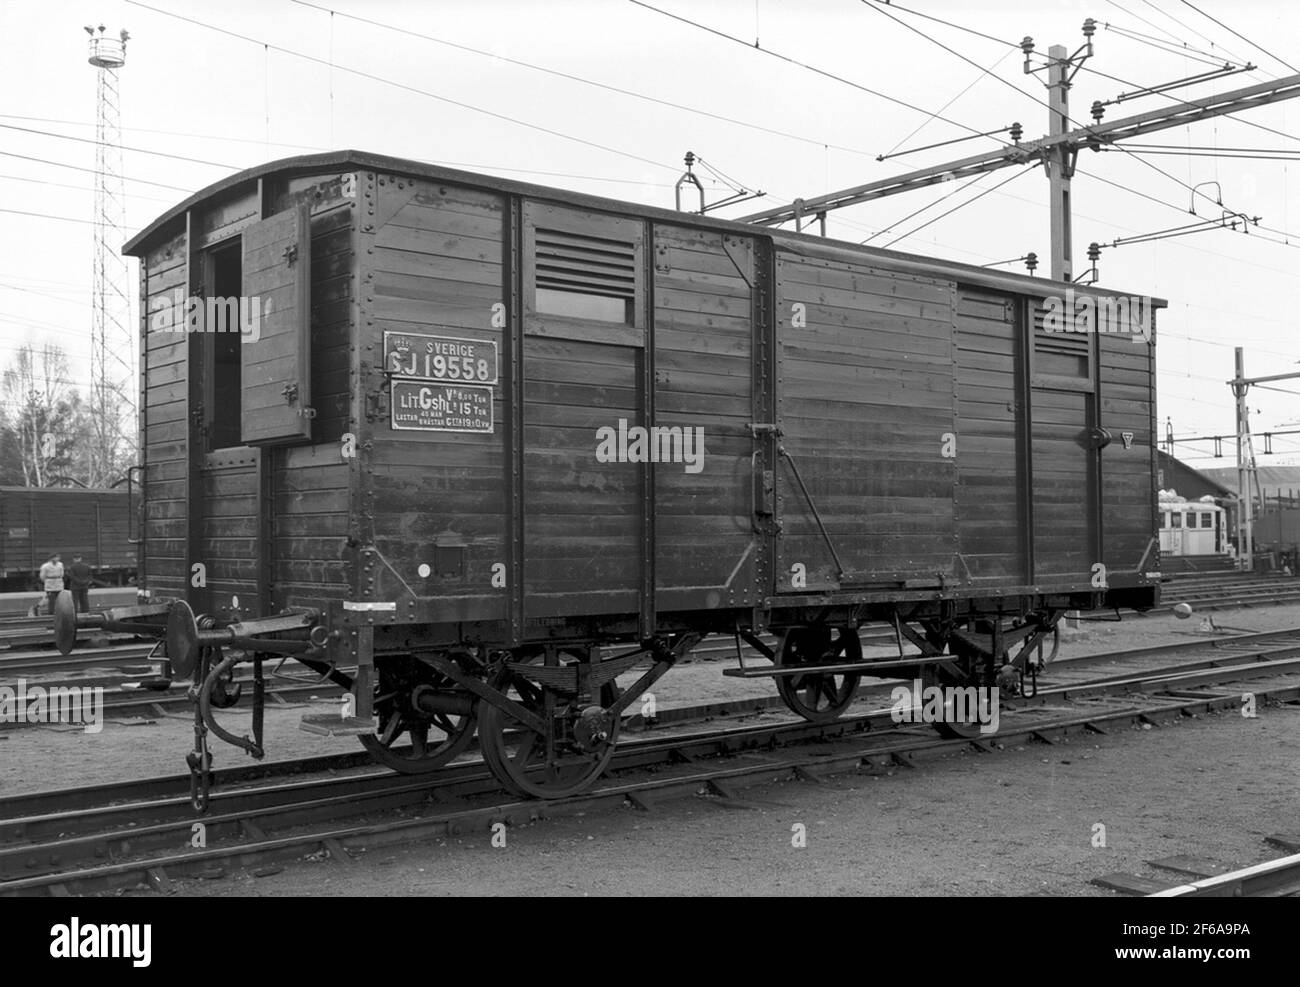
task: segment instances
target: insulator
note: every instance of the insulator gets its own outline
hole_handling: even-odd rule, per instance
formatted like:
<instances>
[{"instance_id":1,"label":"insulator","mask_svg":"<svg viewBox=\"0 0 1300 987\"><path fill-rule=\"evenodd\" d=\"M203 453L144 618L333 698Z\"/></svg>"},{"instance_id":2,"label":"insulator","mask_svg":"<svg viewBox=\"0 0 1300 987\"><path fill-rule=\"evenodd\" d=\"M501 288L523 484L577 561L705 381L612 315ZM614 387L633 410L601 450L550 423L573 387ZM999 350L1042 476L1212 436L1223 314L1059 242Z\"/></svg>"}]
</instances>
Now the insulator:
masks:
<instances>
[{"instance_id":1,"label":"insulator","mask_svg":"<svg viewBox=\"0 0 1300 987\"><path fill-rule=\"evenodd\" d=\"M1028 271L1032 274L1036 269L1038 265L1038 259L1035 252L1028 252L1024 259L1025 265Z\"/></svg>"},{"instance_id":2,"label":"insulator","mask_svg":"<svg viewBox=\"0 0 1300 987\"><path fill-rule=\"evenodd\" d=\"M685 156L684 161L687 168L690 169L693 165L696 159L695 155L691 151L687 151Z\"/></svg>"},{"instance_id":3,"label":"insulator","mask_svg":"<svg viewBox=\"0 0 1300 987\"><path fill-rule=\"evenodd\" d=\"M1104 115L1105 107L1101 101L1097 100L1092 103L1091 110L1091 114L1094 120L1099 123Z\"/></svg>"},{"instance_id":4,"label":"insulator","mask_svg":"<svg viewBox=\"0 0 1300 987\"><path fill-rule=\"evenodd\" d=\"M1101 246L1096 242L1091 242L1088 248L1087 253L1088 259L1094 263L1100 259Z\"/></svg>"},{"instance_id":5,"label":"insulator","mask_svg":"<svg viewBox=\"0 0 1300 987\"><path fill-rule=\"evenodd\" d=\"M1033 37L1025 36L1020 45L1026 57L1027 57L1034 51L1034 42L1032 38Z\"/></svg>"},{"instance_id":6,"label":"insulator","mask_svg":"<svg viewBox=\"0 0 1300 987\"><path fill-rule=\"evenodd\" d=\"M1011 137L1014 143L1019 143L1023 134L1023 130L1022 125L1018 122L1014 122L1009 129Z\"/></svg>"},{"instance_id":7,"label":"insulator","mask_svg":"<svg viewBox=\"0 0 1300 987\"><path fill-rule=\"evenodd\" d=\"M1094 35L1096 28L1096 23L1094 18L1088 18L1084 21L1082 30L1085 37L1090 39Z\"/></svg>"}]
</instances>

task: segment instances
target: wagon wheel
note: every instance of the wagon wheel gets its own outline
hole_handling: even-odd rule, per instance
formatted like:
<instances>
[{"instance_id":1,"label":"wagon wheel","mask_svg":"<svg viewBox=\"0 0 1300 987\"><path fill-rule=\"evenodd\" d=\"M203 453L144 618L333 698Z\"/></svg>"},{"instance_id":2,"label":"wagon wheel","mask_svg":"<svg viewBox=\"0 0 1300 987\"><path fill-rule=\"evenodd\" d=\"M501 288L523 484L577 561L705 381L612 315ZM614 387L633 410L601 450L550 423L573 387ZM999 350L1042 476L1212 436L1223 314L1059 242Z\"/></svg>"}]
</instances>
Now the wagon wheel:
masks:
<instances>
[{"instance_id":1,"label":"wagon wheel","mask_svg":"<svg viewBox=\"0 0 1300 987\"><path fill-rule=\"evenodd\" d=\"M932 724L941 736L951 739L973 739L983 735L986 731L978 716L978 708L972 710L968 704L959 705L951 698L952 694L945 692L944 714L943 719ZM966 688L976 684L973 680L962 680L947 669L927 665L922 672L922 690L933 686L946 690L950 688ZM965 713L960 718L958 713Z\"/></svg>"},{"instance_id":2,"label":"wagon wheel","mask_svg":"<svg viewBox=\"0 0 1300 987\"><path fill-rule=\"evenodd\" d=\"M620 691L612 681L601 687L599 704L570 690L549 687L518 673L510 673L501 687L506 696L542 718L549 730L540 734L484 700L480 705L479 737L484 760L502 785L517 794L546 799L562 798L584 790L602 774L613 755L621 718L605 712L617 699ZM586 658L573 652L560 651L555 654L554 665L568 669ZM521 659L528 664L544 664L543 654Z\"/></svg>"},{"instance_id":3,"label":"wagon wheel","mask_svg":"<svg viewBox=\"0 0 1300 987\"><path fill-rule=\"evenodd\" d=\"M476 720L474 697L429 666L411 656L398 656L378 663L374 706L378 722L376 734L359 736L360 742L376 761L400 773L421 774L436 771L464 751L474 735Z\"/></svg>"},{"instance_id":4,"label":"wagon wheel","mask_svg":"<svg viewBox=\"0 0 1300 987\"><path fill-rule=\"evenodd\" d=\"M812 723L829 723L838 718L851 704L856 694L861 677L858 672L838 673L816 672L803 674L777 677L776 682L779 695L790 710ZM791 628L785 632L775 662L778 668L805 665L843 664L862 661L861 642L855 630L849 628L819 626Z\"/></svg>"}]
</instances>

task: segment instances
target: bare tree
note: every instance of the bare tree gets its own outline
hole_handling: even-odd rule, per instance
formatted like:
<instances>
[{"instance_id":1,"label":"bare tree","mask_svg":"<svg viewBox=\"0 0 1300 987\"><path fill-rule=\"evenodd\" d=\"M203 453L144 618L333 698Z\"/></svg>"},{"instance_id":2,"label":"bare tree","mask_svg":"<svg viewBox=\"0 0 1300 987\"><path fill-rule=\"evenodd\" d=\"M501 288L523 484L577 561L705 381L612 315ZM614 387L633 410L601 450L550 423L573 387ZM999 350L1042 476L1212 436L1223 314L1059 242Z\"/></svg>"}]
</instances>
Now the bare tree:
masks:
<instances>
[{"instance_id":1,"label":"bare tree","mask_svg":"<svg viewBox=\"0 0 1300 987\"><path fill-rule=\"evenodd\" d=\"M82 444L78 426L84 418L80 397L70 385L67 357L58 345L47 342L37 348L28 343L19 349L10 366L0 377L0 405L7 446L16 452L22 481L27 486L47 486L53 477L70 473L76 466L78 446Z\"/></svg>"}]
</instances>

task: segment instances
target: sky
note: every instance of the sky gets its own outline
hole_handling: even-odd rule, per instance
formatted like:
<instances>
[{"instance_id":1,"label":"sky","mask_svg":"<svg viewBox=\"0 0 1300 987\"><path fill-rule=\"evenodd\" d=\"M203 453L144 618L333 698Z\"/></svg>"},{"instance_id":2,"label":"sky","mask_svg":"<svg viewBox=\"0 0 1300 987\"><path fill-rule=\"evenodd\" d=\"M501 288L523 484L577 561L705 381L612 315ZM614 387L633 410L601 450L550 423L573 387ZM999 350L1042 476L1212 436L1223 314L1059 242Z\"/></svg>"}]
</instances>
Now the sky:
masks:
<instances>
[{"instance_id":1,"label":"sky","mask_svg":"<svg viewBox=\"0 0 1300 987\"><path fill-rule=\"evenodd\" d=\"M0 93L0 320L0 368L24 342L58 341L70 355L73 383L89 384L97 70L88 64L85 25L130 30L126 65L119 74L127 237L187 195L237 170L296 154L352 147L669 208L688 149L729 180L767 195L715 213L733 217L996 148L996 138L971 136L1021 123L1027 141L1047 132L1043 74L1025 75L1019 40L1030 35L1039 54L1055 43L1078 49L1085 17L1097 20L1093 54L1073 80L1070 117L1085 124L1092 102L1206 72L1224 63L1257 68L1107 107L1107 120L1290 75L1300 63L1300 5L1279 0L1042 0L1034 4L941 0L700 0L444 0L256 0L94 0L0 0ZM1300 371L1300 189L1290 198L1290 172L1300 173L1300 102L1284 102L1138 138L1178 153L1081 152L1072 191L1076 274L1086 268L1086 246L1180 227L1228 211L1262 219L1248 234L1220 229L1103 249L1099 285L1169 300L1158 330L1158 420L1178 437L1233 433L1233 349L1244 346L1247 377ZM1049 256L1048 183L1042 167L997 171L964 188L946 184L830 213L830 236L975 264L991 264L1037 252L1045 275ZM1299 379L1251 389L1249 405L1255 433L1300 427ZM1276 438L1260 465L1300 464L1300 432ZM1217 461L1208 442L1174 449L1193 466L1231 465L1231 443ZM1295 161L1242 159L1234 147L1296 153ZM701 165L711 201L730 193ZM971 139L880 161L876 157L959 138ZM128 259L127 292L137 286L136 261Z\"/></svg>"}]
</instances>

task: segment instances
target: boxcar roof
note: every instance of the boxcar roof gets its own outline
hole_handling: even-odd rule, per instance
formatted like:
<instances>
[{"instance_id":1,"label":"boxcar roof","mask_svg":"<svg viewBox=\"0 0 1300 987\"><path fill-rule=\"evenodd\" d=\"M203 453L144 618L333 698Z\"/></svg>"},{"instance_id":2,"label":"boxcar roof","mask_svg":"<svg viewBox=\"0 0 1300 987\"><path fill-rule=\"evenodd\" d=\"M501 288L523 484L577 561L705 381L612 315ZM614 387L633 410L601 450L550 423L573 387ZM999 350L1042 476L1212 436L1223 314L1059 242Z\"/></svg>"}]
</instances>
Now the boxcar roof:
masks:
<instances>
[{"instance_id":1,"label":"boxcar roof","mask_svg":"<svg viewBox=\"0 0 1300 987\"><path fill-rule=\"evenodd\" d=\"M569 204L577 207L636 216L744 235L770 235L788 249L823 256L844 252L844 259L868 259L879 266L909 273L941 277L1022 294L1044 295L1062 282L857 244L849 241L738 222L448 168L419 161L354 150L345 150L279 159L228 176L199 191L161 215L124 245L123 254L139 257L183 228L186 210L237 193L246 193L251 185L263 177L293 177L353 170L368 170L464 185ZM1082 293L1106 295L1129 294L1113 289L1073 286ZM1166 307L1165 299L1151 299L1157 307Z\"/></svg>"}]
</instances>

